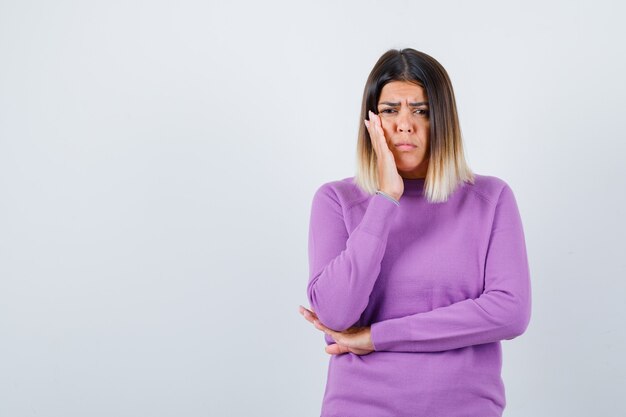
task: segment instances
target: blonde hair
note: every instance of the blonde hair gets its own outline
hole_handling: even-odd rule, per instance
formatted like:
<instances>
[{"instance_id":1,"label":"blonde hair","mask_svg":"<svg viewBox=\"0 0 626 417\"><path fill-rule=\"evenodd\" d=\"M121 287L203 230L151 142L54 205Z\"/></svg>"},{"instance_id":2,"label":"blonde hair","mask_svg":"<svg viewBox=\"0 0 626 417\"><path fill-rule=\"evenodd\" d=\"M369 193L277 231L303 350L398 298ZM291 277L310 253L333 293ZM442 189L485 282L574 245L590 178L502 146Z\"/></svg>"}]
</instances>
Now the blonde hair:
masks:
<instances>
[{"instance_id":1,"label":"blonde hair","mask_svg":"<svg viewBox=\"0 0 626 417\"><path fill-rule=\"evenodd\" d=\"M377 105L383 86L392 81L404 81L418 84L424 88L429 101L429 115L430 129L427 153L428 165L423 194L430 203L445 202L458 186L465 182L474 183L474 175L465 159L461 132L452 85L446 71L440 63L425 53L409 48L399 50L391 49L381 56L370 73L364 89L359 125L355 182L362 190L374 195L378 188L378 175L376 155L372 147L368 131L363 122L367 117L368 110L378 114Z\"/></svg>"}]
</instances>

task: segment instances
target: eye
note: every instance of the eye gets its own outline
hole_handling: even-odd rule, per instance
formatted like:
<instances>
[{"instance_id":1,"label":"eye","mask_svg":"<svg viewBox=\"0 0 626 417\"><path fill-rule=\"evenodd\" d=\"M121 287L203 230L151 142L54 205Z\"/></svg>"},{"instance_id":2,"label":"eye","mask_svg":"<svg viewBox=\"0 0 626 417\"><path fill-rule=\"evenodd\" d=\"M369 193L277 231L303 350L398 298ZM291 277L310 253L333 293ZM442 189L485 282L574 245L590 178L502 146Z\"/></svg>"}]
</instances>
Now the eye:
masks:
<instances>
[{"instance_id":1,"label":"eye","mask_svg":"<svg viewBox=\"0 0 626 417\"><path fill-rule=\"evenodd\" d=\"M424 116L428 116L429 114L429 110L427 109L417 109L413 112L416 114ZM397 113L397 110L389 108L387 108L379 111L379 113L388 114Z\"/></svg>"}]
</instances>

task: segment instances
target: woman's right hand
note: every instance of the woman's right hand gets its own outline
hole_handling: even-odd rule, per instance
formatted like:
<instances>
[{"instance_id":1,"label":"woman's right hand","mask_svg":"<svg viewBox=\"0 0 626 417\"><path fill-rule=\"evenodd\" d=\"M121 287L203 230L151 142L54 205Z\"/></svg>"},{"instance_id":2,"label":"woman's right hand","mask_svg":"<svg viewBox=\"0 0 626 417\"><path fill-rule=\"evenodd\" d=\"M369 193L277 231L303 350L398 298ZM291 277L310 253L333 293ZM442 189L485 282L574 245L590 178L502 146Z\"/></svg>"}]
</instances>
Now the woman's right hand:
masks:
<instances>
[{"instance_id":1,"label":"woman's right hand","mask_svg":"<svg viewBox=\"0 0 626 417\"><path fill-rule=\"evenodd\" d=\"M388 194L398 201L404 192L404 183L401 176L398 172L393 153L389 148L382 126L381 118L371 111L368 111L369 119L364 121L369 133L374 151L376 155L377 161L379 190Z\"/></svg>"}]
</instances>

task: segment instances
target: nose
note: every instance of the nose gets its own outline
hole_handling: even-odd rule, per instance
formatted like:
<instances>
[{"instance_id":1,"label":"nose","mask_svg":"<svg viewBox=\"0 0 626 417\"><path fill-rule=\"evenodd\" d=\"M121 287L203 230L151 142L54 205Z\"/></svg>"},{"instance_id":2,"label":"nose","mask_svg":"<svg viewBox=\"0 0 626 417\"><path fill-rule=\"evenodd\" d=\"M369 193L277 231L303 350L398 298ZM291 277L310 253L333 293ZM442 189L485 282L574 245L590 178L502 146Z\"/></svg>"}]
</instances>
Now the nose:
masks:
<instances>
[{"instance_id":1,"label":"nose","mask_svg":"<svg viewBox=\"0 0 626 417\"><path fill-rule=\"evenodd\" d=\"M412 133L413 131L412 121L410 115L410 111L400 111L398 115L397 122L397 126L398 132L407 133Z\"/></svg>"}]
</instances>

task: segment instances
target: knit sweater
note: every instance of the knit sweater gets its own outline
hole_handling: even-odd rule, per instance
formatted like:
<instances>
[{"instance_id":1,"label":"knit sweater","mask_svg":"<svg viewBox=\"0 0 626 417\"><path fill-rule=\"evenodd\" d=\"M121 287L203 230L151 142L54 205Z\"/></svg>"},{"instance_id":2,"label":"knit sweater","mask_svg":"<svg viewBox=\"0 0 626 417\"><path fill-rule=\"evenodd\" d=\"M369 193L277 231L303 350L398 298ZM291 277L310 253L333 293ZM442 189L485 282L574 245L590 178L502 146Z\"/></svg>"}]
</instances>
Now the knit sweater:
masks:
<instances>
[{"instance_id":1,"label":"knit sweater","mask_svg":"<svg viewBox=\"0 0 626 417\"><path fill-rule=\"evenodd\" d=\"M343 331L353 326L371 326L371 336L375 351L364 355L349 353L330 356L320 417L501 417L506 404L504 384L501 375L502 356L501 341L514 339L526 330L531 316L531 293L529 267L521 218L512 189L498 177L475 174L474 184L464 182L442 203L429 203L423 194L425 179L404 179L404 192L398 204L381 194L370 195L357 187L352 177L325 183L313 195L308 239L309 271L307 294L310 305L322 324L336 331ZM324 333L325 344L335 343L331 336Z\"/></svg>"}]
</instances>

